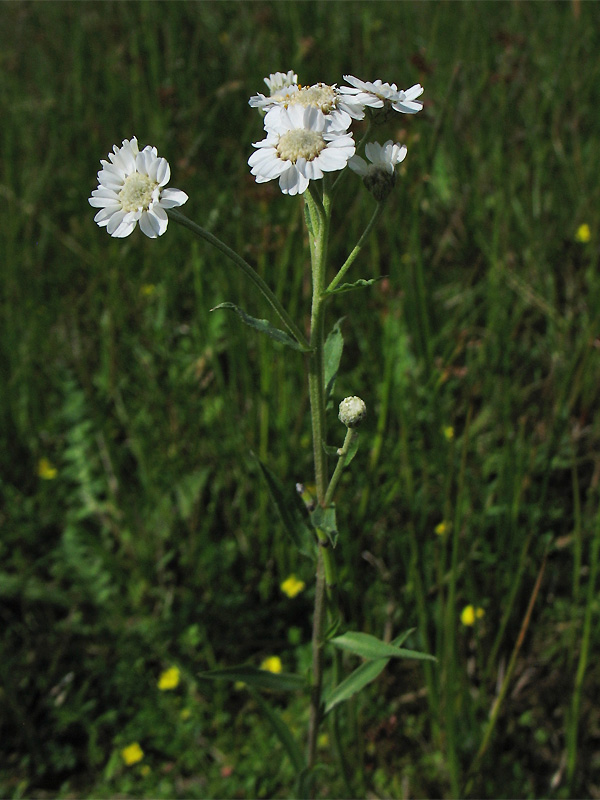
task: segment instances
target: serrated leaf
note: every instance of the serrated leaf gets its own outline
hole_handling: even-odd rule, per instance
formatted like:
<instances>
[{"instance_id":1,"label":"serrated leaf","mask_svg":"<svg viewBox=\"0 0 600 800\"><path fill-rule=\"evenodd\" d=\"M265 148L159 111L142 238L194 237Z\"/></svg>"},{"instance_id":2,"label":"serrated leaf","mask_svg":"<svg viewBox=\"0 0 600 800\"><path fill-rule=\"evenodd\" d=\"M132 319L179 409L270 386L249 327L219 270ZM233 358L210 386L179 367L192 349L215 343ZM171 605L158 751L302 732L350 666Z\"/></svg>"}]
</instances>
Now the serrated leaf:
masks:
<instances>
[{"instance_id":1,"label":"serrated leaf","mask_svg":"<svg viewBox=\"0 0 600 800\"><path fill-rule=\"evenodd\" d=\"M245 324L258 331L265 334L274 340L287 346L299 351L304 352L305 348L290 335L272 325L268 320L255 318L248 314L236 304L229 302L223 302L211 309L211 311L222 309L230 309L236 312Z\"/></svg>"},{"instance_id":2,"label":"serrated leaf","mask_svg":"<svg viewBox=\"0 0 600 800\"><path fill-rule=\"evenodd\" d=\"M352 283L345 283L333 289L326 292L327 295L337 294L371 286L373 284L380 281L387 276L381 276L371 279L359 279Z\"/></svg>"},{"instance_id":3,"label":"serrated leaf","mask_svg":"<svg viewBox=\"0 0 600 800\"><path fill-rule=\"evenodd\" d=\"M436 661L435 657L426 654L397 647L382 641L371 635L358 632L349 632L330 640L333 645L341 649L349 651L366 659L371 660L386 658L400 658Z\"/></svg>"},{"instance_id":4,"label":"serrated leaf","mask_svg":"<svg viewBox=\"0 0 600 800\"><path fill-rule=\"evenodd\" d=\"M324 715L330 712L333 708L356 694L377 678L385 668L389 662L389 657L372 661L368 661L362 664L356 669L345 679L326 695L324 699ZM392 641L391 645L397 647L412 633L414 629L410 629Z\"/></svg>"},{"instance_id":5,"label":"serrated leaf","mask_svg":"<svg viewBox=\"0 0 600 800\"><path fill-rule=\"evenodd\" d=\"M332 504L326 508L317 505L310 515L311 521L313 526L325 532L328 537L332 547L336 546L338 535L336 519L336 515L335 504Z\"/></svg>"},{"instance_id":6,"label":"serrated leaf","mask_svg":"<svg viewBox=\"0 0 600 800\"><path fill-rule=\"evenodd\" d=\"M277 711L269 704L267 700L252 688L248 685L248 690L277 735L288 754L296 772L300 773L307 768L304 756L290 730Z\"/></svg>"},{"instance_id":7,"label":"serrated leaf","mask_svg":"<svg viewBox=\"0 0 600 800\"><path fill-rule=\"evenodd\" d=\"M271 470L253 453L258 464L272 499L285 529L294 544L300 552L311 559L315 559L314 536L308 524L308 519L306 507L300 498L295 487L285 488Z\"/></svg>"},{"instance_id":8,"label":"serrated leaf","mask_svg":"<svg viewBox=\"0 0 600 800\"><path fill-rule=\"evenodd\" d=\"M344 342L341 327L344 317L342 317L334 325L325 342L323 351L325 384L325 395L326 401L332 395L340 364Z\"/></svg>"},{"instance_id":9,"label":"serrated leaf","mask_svg":"<svg viewBox=\"0 0 600 800\"><path fill-rule=\"evenodd\" d=\"M308 688L306 682L302 676L290 673L275 673L252 666L241 666L219 669L198 673L198 677L202 680L225 680L233 682L240 681L250 686L260 689L266 689L276 691L296 691Z\"/></svg>"}]
</instances>

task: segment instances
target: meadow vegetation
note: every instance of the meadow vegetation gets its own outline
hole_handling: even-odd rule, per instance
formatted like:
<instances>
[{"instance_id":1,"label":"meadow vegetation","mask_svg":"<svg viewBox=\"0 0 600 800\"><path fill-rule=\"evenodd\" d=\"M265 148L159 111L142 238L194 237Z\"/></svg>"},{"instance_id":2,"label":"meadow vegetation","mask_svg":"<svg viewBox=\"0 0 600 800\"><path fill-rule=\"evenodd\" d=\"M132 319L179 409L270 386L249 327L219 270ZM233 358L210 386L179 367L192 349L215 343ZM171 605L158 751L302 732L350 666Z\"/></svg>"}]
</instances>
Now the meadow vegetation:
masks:
<instances>
[{"instance_id":1,"label":"meadow vegetation","mask_svg":"<svg viewBox=\"0 0 600 800\"><path fill-rule=\"evenodd\" d=\"M288 483L311 482L313 458L301 357L248 330L235 315L209 310L223 301L240 302L256 317L269 316L261 298L232 266L172 222L163 238L114 240L95 224L87 201L100 163L114 144L135 135L170 161L174 185L189 193L185 214L219 235L254 265L300 325L308 324L310 281L301 200L282 196L276 184L256 184L246 164L254 142L263 138L260 118L247 102L271 71L294 69L302 82L341 81L342 74L426 87L418 120L396 114L384 136L409 146L402 177L350 279L387 277L362 292L338 296L329 308L328 329L342 316L346 341L336 399L359 393L369 408L360 448L338 491L340 599L348 626L384 637L415 627L406 645L437 655L437 663L393 663L367 691L343 707L343 727L360 797L600 797L599 645L600 315L600 34L595 3L334 2L5 3L0 11L0 199L0 498L0 741L0 794L9 797L288 797L294 771L254 698L244 689L199 680L201 670L278 657L289 671L309 669L313 571L288 545L251 451ZM338 206L331 233L331 259L343 259L369 219L374 201L355 179ZM346 797L329 734L320 739L321 796ZM294 731L306 729L306 700L293 694L271 698ZM279 587L292 574L307 585L291 599ZM335 411L328 422L340 438Z\"/></svg>"}]
</instances>

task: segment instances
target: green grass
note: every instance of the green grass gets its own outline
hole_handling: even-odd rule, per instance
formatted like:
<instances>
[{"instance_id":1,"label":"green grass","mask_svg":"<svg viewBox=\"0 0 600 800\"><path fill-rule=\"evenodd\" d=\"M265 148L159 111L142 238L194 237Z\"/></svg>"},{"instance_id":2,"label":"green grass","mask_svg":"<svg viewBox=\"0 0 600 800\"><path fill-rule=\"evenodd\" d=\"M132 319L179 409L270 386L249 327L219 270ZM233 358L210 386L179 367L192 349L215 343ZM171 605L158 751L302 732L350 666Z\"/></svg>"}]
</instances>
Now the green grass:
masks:
<instances>
[{"instance_id":1,"label":"green grass","mask_svg":"<svg viewBox=\"0 0 600 800\"><path fill-rule=\"evenodd\" d=\"M1 528L0 781L3 796L286 797L293 770L250 696L215 684L208 692L195 673L279 654L288 670L308 668L312 580L310 569L290 550L249 452L254 450L287 482L311 482L310 429L301 358L247 331L235 316L208 310L223 301L238 302L258 317L268 313L256 292L227 262L172 223L163 238L114 240L95 225L87 202L101 158L126 136L154 144L172 165L172 184L191 195L184 211L253 262L296 320L306 325L310 299L301 203L250 177L246 161L263 128L247 101L271 71L294 68L303 82L342 82L343 74L425 86L423 113L393 120L377 138L407 141L406 171L376 231L348 278L389 276L362 293L343 295L330 306L329 325L344 315L345 348L336 394L361 394L369 408L361 449L338 490L340 592L347 626L379 635L417 628L407 645L437 654L438 666L391 665L365 695L343 709L343 725L361 796L416 797L598 797L598 602L595 589L598 548L600 154L600 39L593 4L550 3L20 3L2 6L0 33L0 199ZM330 258L340 265L371 215L372 199L353 189L337 204ZM322 796L345 795L330 743L322 742ZM304 700L275 701L298 737L307 726ZM172 693L157 691L157 675L172 663L181 667L183 683ZM292 602L278 588L291 571L309 587ZM514 667L492 731L489 716L514 652ZM119 750L139 740L145 760L127 769ZM461 626L460 611L469 603L486 611L473 629ZM53 481L37 477L42 456L57 467ZM593 231L589 244L574 239L582 222ZM340 439L339 422L330 413L330 440ZM530 616L526 614L545 557L545 566Z\"/></svg>"}]
</instances>

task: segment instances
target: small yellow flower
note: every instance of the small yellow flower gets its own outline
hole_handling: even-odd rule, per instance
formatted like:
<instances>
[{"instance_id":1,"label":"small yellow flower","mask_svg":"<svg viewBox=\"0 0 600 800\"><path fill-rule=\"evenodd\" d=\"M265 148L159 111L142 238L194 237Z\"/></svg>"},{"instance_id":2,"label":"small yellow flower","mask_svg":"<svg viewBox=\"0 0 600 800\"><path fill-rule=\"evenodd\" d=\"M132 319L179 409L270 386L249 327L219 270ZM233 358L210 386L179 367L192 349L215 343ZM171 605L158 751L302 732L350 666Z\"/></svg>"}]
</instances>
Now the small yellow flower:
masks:
<instances>
[{"instance_id":1,"label":"small yellow flower","mask_svg":"<svg viewBox=\"0 0 600 800\"><path fill-rule=\"evenodd\" d=\"M140 288L140 292L142 296L149 297L155 292L156 288L155 284L143 284Z\"/></svg>"},{"instance_id":2,"label":"small yellow flower","mask_svg":"<svg viewBox=\"0 0 600 800\"><path fill-rule=\"evenodd\" d=\"M180 712L180 717L182 721L184 721L188 720L191 716L191 710L188 708L183 708Z\"/></svg>"},{"instance_id":3,"label":"small yellow flower","mask_svg":"<svg viewBox=\"0 0 600 800\"><path fill-rule=\"evenodd\" d=\"M295 575L291 574L285 581L281 583L280 587L284 594L286 594L289 598L293 598L305 589L305 583L301 580L297 579Z\"/></svg>"},{"instance_id":4,"label":"small yellow flower","mask_svg":"<svg viewBox=\"0 0 600 800\"><path fill-rule=\"evenodd\" d=\"M474 626L476 619L480 619L484 616L485 612L483 608L479 607L476 608L472 605L467 605L462 611L460 617L462 624L466 626Z\"/></svg>"},{"instance_id":5,"label":"small yellow flower","mask_svg":"<svg viewBox=\"0 0 600 800\"><path fill-rule=\"evenodd\" d=\"M274 673L282 673L282 663L280 658L276 656L272 656L262 661L260 668L267 671Z\"/></svg>"},{"instance_id":6,"label":"small yellow flower","mask_svg":"<svg viewBox=\"0 0 600 800\"><path fill-rule=\"evenodd\" d=\"M444 536L448 532L449 528L449 523L443 521L436 525L434 531L436 535L440 536Z\"/></svg>"},{"instance_id":7,"label":"small yellow flower","mask_svg":"<svg viewBox=\"0 0 600 800\"><path fill-rule=\"evenodd\" d=\"M178 686L180 679L180 670L176 667L170 667L170 668L162 672L158 680L158 689L161 691L165 691L174 689Z\"/></svg>"},{"instance_id":8,"label":"small yellow flower","mask_svg":"<svg viewBox=\"0 0 600 800\"><path fill-rule=\"evenodd\" d=\"M590 226L586 223L579 225L575 234L575 241L582 243L588 243L591 239L591 233Z\"/></svg>"},{"instance_id":9,"label":"small yellow flower","mask_svg":"<svg viewBox=\"0 0 600 800\"><path fill-rule=\"evenodd\" d=\"M452 426L445 426L443 429L443 434L447 441L452 441L454 438L455 433L454 431L454 427Z\"/></svg>"},{"instance_id":10,"label":"small yellow flower","mask_svg":"<svg viewBox=\"0 0 600 800\"><path fill-rule=\"evenodd\" d=\"M121 755L126 765L130 766L141 761L144 757L144 753L138 742L134 742L121 750Z\"/></svg>"},{"instance_id":11,"label":"small yellow flower","mask_svg":"<svg viewBox=\"0 0 600 800\"><path fill-rule=\"evenodd\" d=\"M38 476L44 480L51 480L56 478L58 472L56 467L46 458L40 458L38 462L37 472Z\"/></svg>"},{"instance_id":12,"label":"small yellow flower","mask_svg":"<svg viewBox=\"0 0 600 800\"><path fill-rule=\"evenodd\" d=\"M328 748L329 744L329 736L327 732L323 732L319 734L317 742L318 743L318 747L324 749Z\"/></svg>"}]
</instances>

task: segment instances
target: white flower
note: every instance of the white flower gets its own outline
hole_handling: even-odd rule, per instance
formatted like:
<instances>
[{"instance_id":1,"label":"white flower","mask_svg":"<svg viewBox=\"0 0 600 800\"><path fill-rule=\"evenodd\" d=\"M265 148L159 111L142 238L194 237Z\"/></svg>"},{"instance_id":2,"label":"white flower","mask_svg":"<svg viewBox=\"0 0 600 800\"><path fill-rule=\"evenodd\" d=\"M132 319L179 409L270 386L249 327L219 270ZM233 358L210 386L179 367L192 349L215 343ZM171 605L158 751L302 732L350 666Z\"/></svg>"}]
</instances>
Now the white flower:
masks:
<instances>
[{"instance_id":1,"label":"white flower","mask_svg":"<svg viewBox=\"0 0 600 800\"><path fill-rule=\"evenodd\" d=\"M264 81L269 89L271 95L287 87L298 84L298 75L292 71L294 70L290 70L286 73L278 72L270 74L269 78L265 78Z\"/></svg>"},{"instance_id":2,"label":"white flower","mask_svg":"<svg viewBox=\"0 0 600 800\"><path fill-rule=\"evenodd\" d=\"M318 83L313 85L293 87L269 98L262 108L268 111L265 121L265 127L279 123L281 112L295 105L303 107L315 107L331 119L337 128L346 131L353 119L362 119L364 115L363 106L350 96L342 94L336 86L323 83Z\"/></svg>"},{"instance_id":3,"label":"white flower","mask_svg":"<svg viewBox=\"0 0 600 800\"><path fill-rule=\"evenodd\" d=\"M142 232L150 238L157 238L167 230L168 218L165 209L183 205L188 199L187 194L177 189L164 189L170 178L170 168L166 159L158 157L156 148L148 145L140 152L137 140L135 136L129 140L123 140L120 149L115 145L108 157L110 161L101 160L102 168L98 173L98 188L92 191L92 195L88 200L91 206L101 208L93 219L100 226L106 226L109 234L117 239L130 236L138 221Z\"/></svg>"},{"instance_id":4,"label":"white flower","mask_svg":"<svg viewBox=\"0 0 600 800\"><path fill-rule=\"evenodd\" d=\"M348 165L351 169L361 176L366 187L373 195L378 202L385 200L395 184L395 167L403 161L407 153L406 145L401 145L389 140L383 145L373 142L366 143L365 153L371 164L367 163L363 158L355 155L349 160Z\"/></svg>"},{"instance_id":5,"label":"white flower","mask_svg":"<svg viewBox=\"0 0 600 800\"><path fill-rule=\"evenodd\" d=\"M267 138L252 145L257 148L247 161L258 184L278 178L280 187L284 194L294 195L303 193L311 180L322 178L324 172L342 170L355 151L355 144L351 134L337 129L333 121L316 108L294 105L287 109L282 109L276 121L272 120L267 129Z\"/></svg>"},{"instance_id":6,"label":"white flower","mask_svg":"<svg viewBox=\"0 0 600 800\"><path fill-rule=\"evenodd\" d=\"M348 165L350 168L362 177L364 177L378 170L382 170L393 175L396 166L404 160L407 154L407 147L393 142L392 140L388 140L384 145L374 142L367 143L365 147L365 154L371 163L369 164L359 156L355 155L349 160Z\"/></svg>"},{"instance_id":7,"label":"white flower","mask_svg":"<svg viewBox=\"0 0 600 800\"><path fill-rule=\"evenodd\" d=\"M383 83L380 79L373 82L366 82L346 74L343 79L350 83L351 87L341 86L339 92L352 98L355 103L374 108L381 108L388 103L392 109L404 113L416 113L421 110L424 105L420 102L416 102L416 98L420 96L424 90L419 83L404 91L397 88L396 84Z\"/></svg>"}]
</instances>

